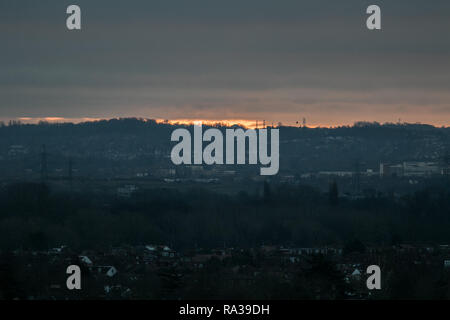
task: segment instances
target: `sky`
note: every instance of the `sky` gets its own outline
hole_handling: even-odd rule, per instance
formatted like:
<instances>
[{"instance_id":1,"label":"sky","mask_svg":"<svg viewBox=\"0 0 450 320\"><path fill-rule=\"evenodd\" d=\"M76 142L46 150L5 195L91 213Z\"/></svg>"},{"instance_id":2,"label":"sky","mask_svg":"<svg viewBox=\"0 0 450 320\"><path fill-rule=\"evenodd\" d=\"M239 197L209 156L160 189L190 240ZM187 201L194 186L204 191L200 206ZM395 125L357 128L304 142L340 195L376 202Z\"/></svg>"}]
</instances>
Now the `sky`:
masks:
<instances>
[{"instance_id":1,"label":"sky","mask_svg":"<svg viewBox=\"0 0 450 320\"><path fill-rule=\"evenodd\" d=\"M450 0L345 1L325 0L121 0L0 0L0 120L20 119L31 122L40 119L60 121L78 121L119 117L140 117L158 119L228 120L263 121L293 125L304 118L309 126L326 126L347 125L359 121L426 123L450 127ZM382 30L372 32L366 28L366 9L371 3L380 6L382 14ZM66 29L66 7L71 4L80 5L82 14L82 30L70 31Z\"/></svg>"}]
</instances>

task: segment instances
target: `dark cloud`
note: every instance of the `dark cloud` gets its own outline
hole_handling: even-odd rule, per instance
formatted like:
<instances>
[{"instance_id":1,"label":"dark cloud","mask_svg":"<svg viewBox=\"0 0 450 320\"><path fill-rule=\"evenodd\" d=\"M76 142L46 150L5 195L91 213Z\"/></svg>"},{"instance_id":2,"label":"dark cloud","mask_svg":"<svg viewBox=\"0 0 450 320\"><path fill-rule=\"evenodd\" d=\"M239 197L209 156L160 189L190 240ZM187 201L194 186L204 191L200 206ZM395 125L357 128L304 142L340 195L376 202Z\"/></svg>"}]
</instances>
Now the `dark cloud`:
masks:
<instances>
[{"instance_id":1,"label":"dark cloud","mask_svg":"<svg viewBox=\"0 0 450 320\"><path fill-rule=\"evenodd\" d=\"M75 118L93 117L136 116L171 118L202 117L263 118L290 121L300 113L313 119L318 123L350 123L356 120L394 120L403 115L404 120L419 121L426 112L428 122L448 124L450 109L449 91L450 87L450 38L446 35L450 27L450 2L417 0L377 1L382 9L383 31L368 31L365 27L365 9L372 1L277 1L273 0L185 1L76 1L82 8L83 30L70 32L65 29L65 8L74 1L48 1L3 0L0 5L0 118L59 116Z\"/></svg>"}]
</instances>

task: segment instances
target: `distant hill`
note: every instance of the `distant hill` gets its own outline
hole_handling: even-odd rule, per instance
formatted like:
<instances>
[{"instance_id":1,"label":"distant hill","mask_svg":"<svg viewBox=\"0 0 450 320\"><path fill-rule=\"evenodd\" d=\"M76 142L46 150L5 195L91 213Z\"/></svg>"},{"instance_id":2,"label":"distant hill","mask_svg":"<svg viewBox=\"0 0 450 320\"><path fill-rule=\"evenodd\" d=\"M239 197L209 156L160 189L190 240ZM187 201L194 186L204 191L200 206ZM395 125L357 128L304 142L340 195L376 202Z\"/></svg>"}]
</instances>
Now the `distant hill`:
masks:
<instances>
[{"instance_id":1,"label":"distant hill","mask_svg":"<svg viewBox=\"0 0 450 320\"><path fill-rule=\"evenodd\" d=\"M65 168L68 158L72 159L80 171L96 173L101 166L114 166L131 168L135 166L141 168L154 165L171 167L171 163L168 157L173 144L170 140L171 132L180 126L162 123L147 119L125 118L79 123L52 124L48 123L28 124L13 123L0 126L0 161L4 170L0 176L24 169L39 171L41 147L45 143L49 166L55 168ZM450 149L450 128L438 128L430 125L416 124L384 124L359 122L352 126L332 128L314 128L280 127L280 173L299 173L322 170L352 170L356 161L364 168L378 169L379 162L424 161L440 161Z\"/></svg>"}]
</instances>

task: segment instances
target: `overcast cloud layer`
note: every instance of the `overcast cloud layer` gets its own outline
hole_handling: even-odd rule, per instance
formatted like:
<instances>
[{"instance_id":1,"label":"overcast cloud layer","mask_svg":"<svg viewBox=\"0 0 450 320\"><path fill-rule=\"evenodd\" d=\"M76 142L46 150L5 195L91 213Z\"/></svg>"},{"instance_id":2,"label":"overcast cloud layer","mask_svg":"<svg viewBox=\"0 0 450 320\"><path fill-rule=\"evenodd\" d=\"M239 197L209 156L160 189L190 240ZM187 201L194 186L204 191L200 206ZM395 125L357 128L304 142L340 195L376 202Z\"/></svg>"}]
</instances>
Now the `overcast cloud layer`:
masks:
<instances>
[{"instance_id":1,"label":"overcast cloud layer","mask_svg":"<svg viewBox=\"0 0 450 320\"><path fill-rule=\"evenodd\" d=\"M357 120L422 122L450 126L450 0L345 1L215 0L153 0L121 1L1 0L0 7L0 119L57 117L66 118L104 118L130 116L171 119L238 119L280 121L291 125L305 116L309 124L322 125L350 124ZM82 8L82 31L68 31L65 26L66 6L77 3ZM369 4L378 4L382 10L382 31L370 31L365 28L366 9Z\"/></svg>"}]
</instances>

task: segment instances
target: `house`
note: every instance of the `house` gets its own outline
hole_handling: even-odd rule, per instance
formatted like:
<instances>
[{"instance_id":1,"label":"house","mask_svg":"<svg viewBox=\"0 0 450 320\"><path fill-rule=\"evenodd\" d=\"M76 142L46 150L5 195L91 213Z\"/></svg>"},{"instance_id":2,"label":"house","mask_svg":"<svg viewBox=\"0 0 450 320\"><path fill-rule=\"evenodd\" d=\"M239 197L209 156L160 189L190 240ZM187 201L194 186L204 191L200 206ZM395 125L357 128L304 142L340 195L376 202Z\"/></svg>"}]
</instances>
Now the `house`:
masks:
<instances>
[{"instance_id":1,"label":"house","mask_svg":"<svg viewBox=\"0 0 450 320\"><path fill-rule=\"evenodd\" d=\"M118 272L118 270L113 266L95 266L88 269L92 272L97 272L97 273L111 278L115 276Z\"/></svg>"},{"instance_id":2,"label":"house","mask_svg":"<svg viewBox=\"0 0 450 320\"><path fill-rule=\"evenodd\" d=\"M89 257L82 255L80 255L79 258L81 262L89 266L92 266L93 263L91 259L89 259Z\"/></svg>"},{"instance_id":3,"label":"house","mask_svg":"<svg viewBox=\"0 0 450 320\"><path fill-rule=\"evenodd\" d=\"M174 258L178 256L177 252L167 246L163 245L155 246L157 245L146 245L145 247L144 258L144 262L148 262L163 258Z\"/></svg>"},{"instance_id":4,"label":"house","mask_svg":"<svg viewBox=\"0 0 450 320\"><path fill-rule=\"evenodd\" d=\"M176 255L176 251L173 250L167 246L163 246L161 252L161 256L167 258L174 258Z\"/></svg>"},{"instance_id":5,"label":"house","mask_svg":"<svg viewBox=\"0 0 450 320\"><path fill-rule=\"evenodd\" d=\"M157 251L157 247L152 245L146 245L145 248L146 250L151 252L155 252Z\"/></svg>"},{"instance_id":6,"label":"house","mask_svg":"<svg viewBox=\"0 0 450 320\"><path fill-rule=\"evenodd\" d=\"M380 166L379 173L381 177L394 177L403 176L403 165L399 164L394 165L392 164L380 163Z\"/></svg>"},{"instance_id":7,"label":"house","mask_svg":"<svg viewBox=\"0 0 450 320\"><path fill-rule=\"evenodd\" d=\"M356 279L360 279L361 275L361 271L360 270L356 268L353 272L352 271L351 277Z\"/></svg>"}]
</instances>

